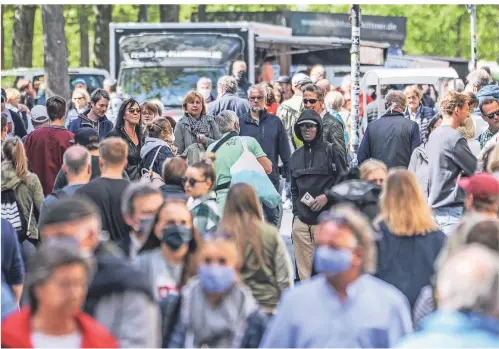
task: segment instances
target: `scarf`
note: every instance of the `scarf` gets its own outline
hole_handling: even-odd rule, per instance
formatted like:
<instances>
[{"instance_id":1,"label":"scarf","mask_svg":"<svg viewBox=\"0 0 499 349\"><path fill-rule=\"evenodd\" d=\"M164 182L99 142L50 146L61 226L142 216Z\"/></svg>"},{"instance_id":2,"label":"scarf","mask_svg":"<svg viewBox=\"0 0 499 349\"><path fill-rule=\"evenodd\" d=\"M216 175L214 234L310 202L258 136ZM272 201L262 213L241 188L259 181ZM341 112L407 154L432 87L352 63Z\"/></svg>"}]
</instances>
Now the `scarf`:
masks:
<instances>
[{"instance_id":1,"label":"scarf","mask_svg":"<svg viewBox=\"0 0 499 349\"><path fill-rule=\"evenodd\" d=\"M200 116L199 120L193 117L186 113L186 117L190 128L190 131L195 135L204 134L202 135L208 136L208 135L210 131L210 127L209 123L210 119L208 116L204 115Z\"/></svg>"},{"instance_id":2,"label":"scarf","mask_svg":"<svg viewBox=\"0 0 499 349\"><path fill-rule=\"evenodd\" d=\"M258 305L248 289L244 286L236 283L229 291L221 302L215 306L211 306L208 302L198 279L193 279L189 283L183 290L184 298L182 302L184 314L187 318L187 328L186 347L194 347L198 348L204 345L211 347L228 348L233 347L234 342L247 318L251 313L257 310Z\"/></svg>"}]
</instances>

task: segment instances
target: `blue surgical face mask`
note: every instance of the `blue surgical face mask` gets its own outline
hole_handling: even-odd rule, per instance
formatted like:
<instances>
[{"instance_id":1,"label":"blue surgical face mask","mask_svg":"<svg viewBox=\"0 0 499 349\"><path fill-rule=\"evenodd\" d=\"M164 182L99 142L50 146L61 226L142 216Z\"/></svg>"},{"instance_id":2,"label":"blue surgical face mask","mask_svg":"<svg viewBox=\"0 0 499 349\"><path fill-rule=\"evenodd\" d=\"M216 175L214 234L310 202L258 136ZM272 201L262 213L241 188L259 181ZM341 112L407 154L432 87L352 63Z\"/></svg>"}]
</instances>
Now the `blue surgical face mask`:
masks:
<instances>
[{"instance_id":1,"label":"blue surgical face mask","mask_svg":"<svg viewBox=\"0 0 499 349\"><path fill-rule=\"evenodd\" d=\"M204 264L198 267L197 272L198 277L205 292L210 293L224 293L235 283L236 279L236 271L231 267L212 264L208 265Z\"/></svg>"},{"instance_id":2,"label":"blue surgical face mask","mask_svg":"<svg viewBox=\"0 0 499 349\"><path fill-rule=\"evenodd\" d=\"M332 275L340 273L350 269L352 262L352 258L353 256L351 251L347 249L337 249L327 246L320 246L316 248L315 253L314 264L315 270L319 273Z\"/></svg>"}]
</instances>

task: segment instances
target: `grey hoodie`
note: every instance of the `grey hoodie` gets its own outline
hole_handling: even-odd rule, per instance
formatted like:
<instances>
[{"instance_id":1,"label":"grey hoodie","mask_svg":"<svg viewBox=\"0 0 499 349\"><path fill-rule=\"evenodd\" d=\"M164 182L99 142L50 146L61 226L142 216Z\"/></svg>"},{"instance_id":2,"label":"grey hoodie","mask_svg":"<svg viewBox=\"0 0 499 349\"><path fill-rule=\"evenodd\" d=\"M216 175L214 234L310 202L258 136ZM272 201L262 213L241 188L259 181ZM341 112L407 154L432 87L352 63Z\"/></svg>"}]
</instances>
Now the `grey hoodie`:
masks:
<instances>
[{"instance_id":1,"label":"grey hoodie","mask_svg":"<svg viewBox=\"0 0 499 349\"><path fill-rule=\"evenodd\" d=\"M426 200L428 199L429 191L429 175L428 160L428 156L426 152L426 147L427 143L425 143L415 149L411 156L409 165L408 170L412 172L416 177L417 180L420 185Z\"/></svg>"},{"instance_id":2,"label":"grey hoodie","mask_svg":"<svg viewBox=\"0 0 499 349\"><path fill-rule=\"evenodd\" d=\"M164 146L170 148L170 147L167 142L158 138L146 137L145 142L140 152L140 156L143 160L147 155L147 154L153 150L155 148L159 146Z\"/></svg>"}]
</instances>

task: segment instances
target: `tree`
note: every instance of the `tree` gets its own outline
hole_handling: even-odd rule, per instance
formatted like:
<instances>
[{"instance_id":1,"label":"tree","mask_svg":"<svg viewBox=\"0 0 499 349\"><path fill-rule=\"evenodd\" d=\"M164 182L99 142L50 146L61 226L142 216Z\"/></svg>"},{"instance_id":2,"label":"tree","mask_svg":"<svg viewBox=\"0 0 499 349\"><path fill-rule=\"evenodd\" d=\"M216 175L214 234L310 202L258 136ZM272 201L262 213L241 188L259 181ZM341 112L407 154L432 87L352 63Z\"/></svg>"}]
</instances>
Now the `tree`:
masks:
<instances>
[{"instance_id":1,"label":"tree","mask_svg":"<svg viewBox=\"0 0 499 349\"><path fill-rule=\"evenodd\" d=\"M95 17L94 30L94 52L95 58L94 63L94 67L99 68L103 68L109 70L109 25L112 19L112 5L96 5L94 8Z\"/></svg>"},{"instance_id":2,"label":"tree","mask_svg":"<svg viewBox=\"0 0 499 349\"><path fill-rule=\"evenodd\" d=\"M80 5L77 7L79 22L80 46L80 67L88 67L90 64L90 52L88 31L89 29L89 9L87 5Z\"/></svg>"},{"instance_id":3,"label":"tree","mask_svg":"<svg viewBox=\"0 0 499 349\"><path fill-rule=\"evenodd\" d=\"M1 39L0 37L1 47L1 56L0 60L1 64L0 70L1 68L3 70L5 66L5 53L4 34L4 7L2 4L2 8L0 11L1 13L0 28L1 26L0 31Z\"/></svg>"},{"instance_id":4,"label":"tree","mask_svg":"<svg viewBox=\"0 0 499 349\"><path fill-rule=\"evenodd\" d=\"M139 11L138 18L138 22L147 22L148 20L148 5L139 5Z\"/></svg>"},{"instance_id":5,"label":"tree","mask_svg":"<svg viewBox=\"0 0 499 349\"><path fill-rule=\"evenodd\" d=\"M198 21L201 22L205 22L207 21L206 14L206 9L207 5L200 5L202 4L198 5Z\"/></svg>"},{"instance_id":6,"label":"tree","mask_svg":"<svg viewBox=\"0 0 499 349\"><path fill-rule=\"evenodd\" d=\"M15 12L13 28L12 49L13 67L32 67L33 47L34 22L37 6L33 5L17 5Z\"/></svg>"},{"instance_id":7,"label":"tree","mask_svg":"<svg viewBox=\"0 0 499 349\"><path fill-rule=\"evenodd\" d=\"M159 5L160 7L160 22L179 22L180 12L180 5Z\"/></svg>"},{"instance_id":8,"label":"tree","mask_svg":"<svg viewBox=\"0 0 499 349\"><path fill-rule=\"evenodd\" d=\"M64 27L65 23L64 14L64 5L41 5L43 29L44 49L44 60L46 95L48 98L55 95L58 95L66 99L70 97L69 85L68 62L68 54Z\"/></svg>"}]
</instances>

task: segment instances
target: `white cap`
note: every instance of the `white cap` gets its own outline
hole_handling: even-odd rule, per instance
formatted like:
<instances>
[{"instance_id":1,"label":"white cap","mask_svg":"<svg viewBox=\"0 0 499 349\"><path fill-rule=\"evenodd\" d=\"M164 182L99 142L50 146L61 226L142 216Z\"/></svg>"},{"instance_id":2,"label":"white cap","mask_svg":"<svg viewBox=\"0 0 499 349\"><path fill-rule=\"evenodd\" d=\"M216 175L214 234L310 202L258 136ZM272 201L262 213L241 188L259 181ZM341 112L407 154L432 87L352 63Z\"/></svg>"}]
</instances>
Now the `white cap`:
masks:
<instances>
[{"instance_id":1,"label":"white cap","mask_svg":"<svg viewBox=\"0 0 499 349\"><path fill-rule=\"evenodd\" d=\"M43 123L49 121L49 118L46 107L43 105L37 105L32 108L31 113L31 118L33 122L39 123Z\"/></svg>"}]
</instances>

